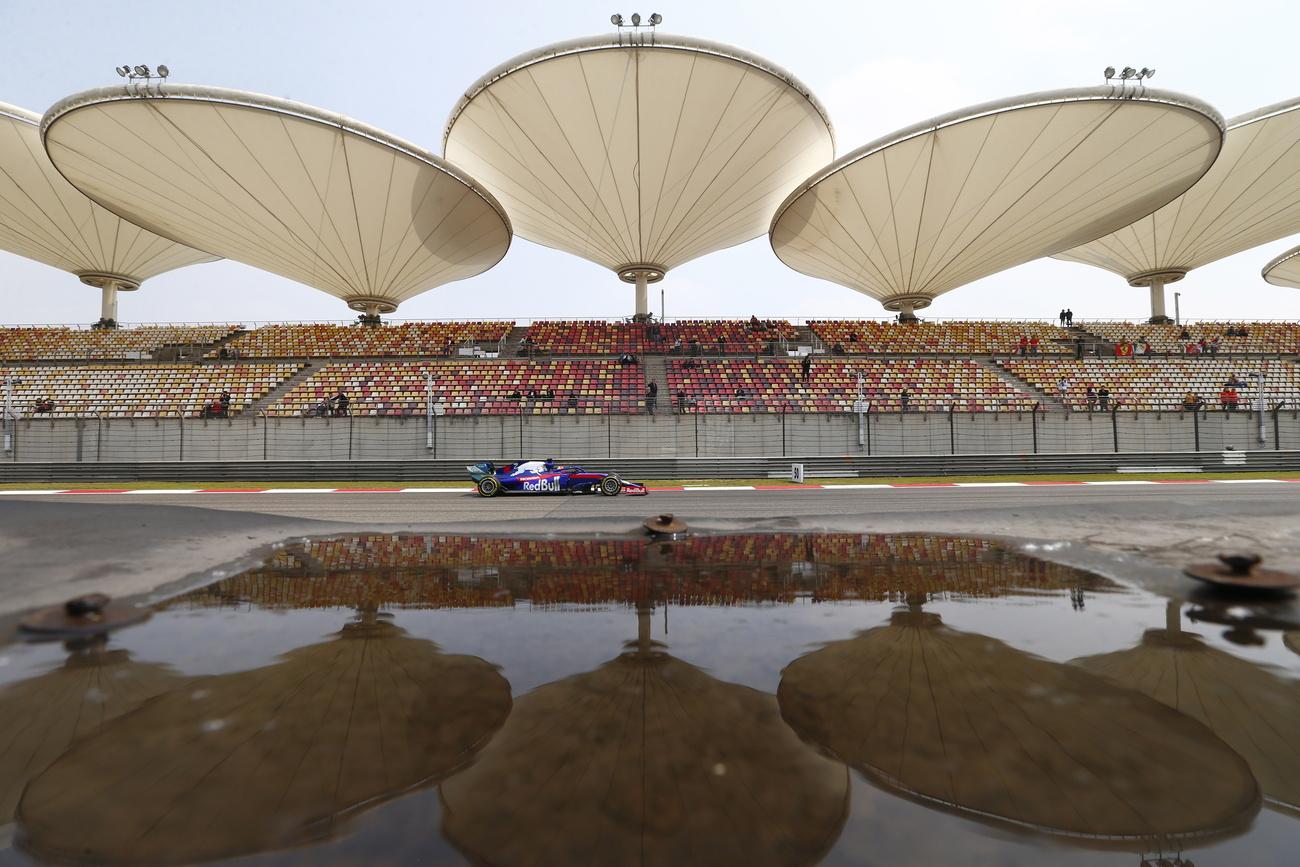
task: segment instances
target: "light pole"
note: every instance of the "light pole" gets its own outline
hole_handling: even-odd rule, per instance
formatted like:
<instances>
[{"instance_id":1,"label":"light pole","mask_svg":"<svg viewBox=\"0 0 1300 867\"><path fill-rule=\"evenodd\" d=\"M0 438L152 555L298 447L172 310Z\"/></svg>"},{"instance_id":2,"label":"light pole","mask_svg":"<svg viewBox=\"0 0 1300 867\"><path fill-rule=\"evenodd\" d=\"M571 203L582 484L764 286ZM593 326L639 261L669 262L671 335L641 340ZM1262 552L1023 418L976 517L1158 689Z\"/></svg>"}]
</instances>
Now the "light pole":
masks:
<instances>
[{"instance_id":1,"label":"light pole","mask_svg":"<svg viewBox=\"0 0 1300 867\"><path fill-rule=\"evenodd\" d=\"M1258 443L1262 446L1266 444L1266 435L1265 416L1266 402L1265 397L1266 375L1262 371L1257 374L1251 374L1250 377L1257 380L1257 389L1256 404L1258 428Z\"/></svg>"},{"instance_id":2,"label":"light pole","mask_svg":"<svg viewBox=\"0 0 1300 867\"><path fill-rule=\"evenodd\" d=\"M1176 291L1174 292L1175 312L1175 324L1181 325L1179 301L1181 293Z\"/></svg>"},{"instance_id":3,"label":"light pole","mask_svg":"<svg viewBox=\"0 0 1300 867\"><path fill-rule=\"evenodd\" d=\"M433 383L434 379L433 374L425 372L426 392L426 449L432 450L434 446L433 437Z\"/></svg>"},{"instance_id":4,"label":"light pole","mask_svg":"<svg viewBox=\"0 0 1300 867\"><path fill-rule=\"evenodd\" d=\"M6 377L4 381L5 387L3 417L3 429L4 433L3 442L4 452L12 455L13 447L13 426L16 418L13 412L13 386L22 382L12 377Z\"/></svg>"}]
</instances>

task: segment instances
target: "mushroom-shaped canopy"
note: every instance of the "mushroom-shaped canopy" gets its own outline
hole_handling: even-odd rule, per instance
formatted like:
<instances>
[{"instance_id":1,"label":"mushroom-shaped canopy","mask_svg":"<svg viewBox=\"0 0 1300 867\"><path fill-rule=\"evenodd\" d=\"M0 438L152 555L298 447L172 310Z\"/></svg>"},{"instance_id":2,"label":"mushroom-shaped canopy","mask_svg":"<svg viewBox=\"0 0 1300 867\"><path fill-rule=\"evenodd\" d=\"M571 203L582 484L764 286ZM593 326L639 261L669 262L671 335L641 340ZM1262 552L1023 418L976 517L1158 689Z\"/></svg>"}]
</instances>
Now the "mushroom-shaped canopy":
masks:
<instances>
[{"instance_id":1,"label":"mushroom-shaped canopy","mask_svg":"<svg viewBox=\"0 0 1300 867\"><path fill-rule=\"evenodd\" d=\"M104 635L68 643L69 657L58 668L0 689L0 825L10 823L24 786L70 748L74 742L93 733L108 722L141 706L147 701L180 685L185 679L165 666L135 661L125 649L108 649Z\"/></svg>"},{"instance_id":2,"label":"mushroom-shaped canopy","mask_svg":"<svg viewBox=\"0 0 1300 867\"><path fill-rule=\"evenodd\" d=\"M40 858L112 864L181 864L239 856L332 837L351 816L400 794L433 783L462 767L505 721L511 706L510 687L494 666L476 657L442 654L434 643L413 637L369 613L327 642L296 649L272 666L195 680L80 742L29 785L18 807L20 845Z\"/></svg>"},{"instance_id":3,"label":"mushroom-shaped canopy","mask_svg":"<svg viewBox=\"0 0 1300 867\"><path fill-rule=\"evenodd\" d=\"M507 724L471 766L442 784L444 834L478 864L714 865L785 865L818 863L838 837L848 808L849 786L846 769L809 748L782 722L774 696L714 679L696 667L648 647L647 608L639 608L642 638L638 647L592 671L542 686L517 701Z\"/></svg>"},{"instance_id":4,"label":"mushroom-shaped canopy","mask_svg":"<svg viewBox=\"0 0 1300 867\"><path fill-rule=\"evenodd\" d=\"M1119 230L1057 255L1060 259L1094 265L1122 276L1134 287L1175 282L1192 269L1300 231L1300 109L1300 99L1289 100L1229 120L1221 154L1209 171L1188 191L1164 207Z\"/></svg>"},{"instance_id":5,"label":"mushroom-shaped canopy","mask_svg":"<svg viewBox=\"0 0 1300 867\"><path fill-rule=\"evenodd\" d=\"M70 182L101 205L158 233L298 281L344 299L354 309L372 313L391 313L400 302L440 285L481 273L496 264L509 248L510 226L500 206L468 176L438 157L373 127L308 105L262 95L213 87L168 84L149 89L119 86L81 92L58 102L45 116L42 129L48 156Z\"/></svg>"},{"instance_id":6,"label":"mushroom-shaped canopy","mask_svg":"<svg viewBox=\"0 0 1300 867\"><path fill-rule=\"evenodd\" d=\"M1262 276L1269 283L1276 286L1295 288L1300 288L1300 246L1291 249L1270 261L1262 270Z\"/></svg>"},{"instance_id":7,"label":"mushroom-shaped canopy","mask_svg":"<svg viewBox=\"0 0 1300 867\"><path fill-rule=\"evenodd\" d=\"M177 243L127 222L86 197L59 174L41 146L39 130L41 115L0 102L0 249L67 271L90 285L101 286L108 282L121 289L135 289L147 278L187 265L215 261L217 257Z\"/></svg>"},{"instance_id":8,"label":"mushroom-shaped canopy","mask_svg":"<svg viewBox=\"0 0 1300 867\"><path fill-rule=\"evenodd\" d=\"M731 46L658 33L643 40L614 35L563 42L512 59L474 83L454 109L446 125L444 154L483 181L506 207L519 236L583 257L615 271L629 283L639 274L654 283L667 270L705 254L758 237L764 232L775 208L795 184L834 156L833 134L826 113L804 84L774 64Z\"/></svg>"},{"instance_id":9,"label":"mushroom-shaped canopy","mask_svg":"<svg viewBox=\"0 0 1300 867\"><path fill-rule=\"evenodd\" d=\"M1113 685L1074 666L1049 662L987 637L957 631L943 625L937 615L914 608L896 610L889 623L801 657L784 669L778 694L783 716L805 740L821 745L883 787L927 805L1007 828L1047 834L1089 845L1127 849L1231 834L1246 829L1261 804L1259 789L1247 763L1203 725L1141 694Z\"/></svg>"},{"instance_id":10,"label":"mushroom-shaped canopy","mask_svg":"<svg viewBox=\"0 0 1300 867\"><path fill-rule=\"evenodd\" d=\"M921 123L863 146L817 172L787 198L771 223L771 244L779 258L797 271L844 285L882 301L890 310L921 308L942 293L1010 267L1066 249L1134 222L1186 191L1214 162L1222 141L1223 120L1212 108L1191 97L1153 90L1127 91L1103 87L1036 93L972 107Z\"/></svg>"},{"instance_id":11,"label":"mushroom-shaped canopy","mask_svg":"<svg viewBox=\"0 0 1300 867\"><path fill-rule=\"evenodd\" d=\"M1270 806L1300 817L1300 747L1294 738L1300 729L1300 683L1267 666L1248 661L1205 644L1201 636L1180 630L1179 602L1170 601L1166 628L1147 630L1138 646L1130 649L1076 660L1075 664L1122 686L1144 693L1187 716L1204 723L1248 762Z\"/></svg>"}]
</instances>

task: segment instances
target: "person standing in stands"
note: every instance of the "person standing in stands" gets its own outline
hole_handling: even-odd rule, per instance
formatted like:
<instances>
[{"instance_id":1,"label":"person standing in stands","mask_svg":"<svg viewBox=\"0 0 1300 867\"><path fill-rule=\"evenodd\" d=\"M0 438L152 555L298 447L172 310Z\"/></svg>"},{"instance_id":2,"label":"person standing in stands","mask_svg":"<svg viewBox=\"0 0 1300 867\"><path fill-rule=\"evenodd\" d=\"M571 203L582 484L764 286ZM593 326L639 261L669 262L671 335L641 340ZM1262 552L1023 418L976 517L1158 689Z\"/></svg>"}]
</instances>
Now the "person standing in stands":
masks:
<instances>
[{"instance_id":1,"label":"person standing in stands","mask_svg":"<svg viewBox=\"0 0 1300 867\"><path fill-rule=\"evenodd\" d=\"M1029 339L1029 354L1036 357L1039 353L1039 346L1040 342L1038 337L1035 335Z\"/></svg>"},{"instance_id":2,"label":"person standing in stands","mask_svg":"<svg viewBox=\"0 0 1300 867\"><path fill-rule=\"evenodd\" d=\"M905 413L908 412L910 407L911 393L908 389L904 388L899 397L901 408L901 412Z\"/></svg>"},{"instance_id":3,"label":"person standing in stands","mask_svg":"<svg viewBox=\"0 0 1300 867\"><path fill-rule=\"evenodd\" d=\"M1062 377L1057 381L1056 385L1058 392L1058 396L1068 411L1069 407L1069 398L1068 394L1070 385L1068 378Z\"/></svg>"},{"instance_id":4,"label":"person standing in stands","mask_svg":"<svg viewBox=\"0 0 1300 867\"><path fill-rule=\"evenodd\" d=\"M1105 412L1108 410L1110 402L1110 392L1108 388L1103 385L1097 391L1096 395L1100 411Z\"/></svg>"},{"instance_id":5,"label":"person standing in stands","mask_svg":"<svg viewBox=\"0 0 1300 867\"><path fill-rule=\"evenodd\" d=\"M1066 321L1066 312L1064 308L1062 308L1059 313L1058 316L1059 323L1061 327L1065 327Z\"/></svg>"},{"instance_id":6,"label":"person standing in stands","mask_svg":"<svg viewBox=\"0 0 1300 867\"><path fill-rule=\"evenodd\" d=\"M1026 357L1029 344L1028 338L1022 334L1019 339L1018 343L1019 355L1022 357Z\"/></svg>"},{"instance_id":7,"label":"person standing in stands","mask_svg":"<svg viewBox=\"0 0 1300 867\"><path fill-rule=\"evenodd\" d=\"M812 366L812 357L810 353L804 355L801 361L802 380L805 383L809 382Z\"/></svg>"},{"instance_id":8,"label":"person standing in stands","mask_svg":"<svg viewBox=\"0 0 1300 867\"><path fill-rule=\"evenodd\" d=\"M657 383L652 381L647 384L646 399L646 411L651 415L655 414L657 402Z\"/></svg>"},{"instance_id":9,"label":"person standing in stands","mask_svg":"<svg viewBox=\"0 0 1300 867\"><path fill-rule=\"evenodd\" d=\"M1065 320L1066 327L1073 327L1073 313L1071 309L1067 308L1065 314L1066 322Z\"/></svg>"},{"instance_id":10,"label":"person standing in stands","mask_svg":"<svg viewBox=\"0 0 1300 867\"><path fill-rule=\"evenodd\" d=\"M1239 400L1239 394L1237 390L1230 386L1225 386L1220 393L1220 403L1223 411L1231 413L1237 411Z\"/></svg>"},{"instance_id":11,"label":"person standing in stands","mask_svg":"<svg viewBox=\"0 0 1300 867\"><path fill-rule=\"evenodd\" d=\"M1092 412L1096 410L1097 402L1097 394L1095 388L1091 385L1087 387L1085 398L1088 412Z\"/></svg>"},{"instance_id":12,"label":"person standing in stands","mask_svg":"<svg viewBox=\"0 0 1300 867\"><path fill-rule=\"evenodd\" d=\"M678 412L684 414L687 407L687 392L683 389L679 389L676 396Z\"/></svg>"}]
</instances>

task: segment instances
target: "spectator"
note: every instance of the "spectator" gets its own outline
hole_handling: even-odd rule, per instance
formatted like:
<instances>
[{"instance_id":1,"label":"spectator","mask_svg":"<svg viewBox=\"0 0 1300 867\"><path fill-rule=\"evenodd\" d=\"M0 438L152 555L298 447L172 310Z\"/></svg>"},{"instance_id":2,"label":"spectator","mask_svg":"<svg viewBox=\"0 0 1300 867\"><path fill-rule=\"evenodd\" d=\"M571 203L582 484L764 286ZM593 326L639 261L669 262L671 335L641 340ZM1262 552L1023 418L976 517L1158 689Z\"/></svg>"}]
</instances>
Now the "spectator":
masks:
<instances>
[{"instance_id":1,"label":"spectator","mask_svg":"<svg viewBox=\"0 0 1300 867\"><path fill-rule=\"evenodd\" d=\"M1059 313L1058 316L1059 323L1061 327L1065 327L1066 321L1066 312L1064 308L1062 308Z\"/></svg>"},{"instance_id":2,"label":"spectator","mask_svg":"<svg viewBox=\"0 0 1300 867\"><path fill-rule=\"evenodd\" d=\"M526 395L528 399L533 401L538 400L540 396L537 390L534 388L528 391Z\"/></svg>"},{"instance_id":3,"label":"spectator","mask_svg":"<svg viewBox=\"0 0 1300 867\"><path fill-rule=\"evenodd\" d=\"M1035 356L1039 355L1039 339L1035 334L1029 341L1029 345L1030 355Z\"/></svg>"},{"instance_id":4,"label":"spectator","mask_svg":"<svg viewBox=\"0 0 1300 867\"><path fill-rule=\"evenodd\" d=\"M1084 341L1082 337L1075 337L1075 358L1081 360L1084 358Z\"/></svg>"},{"instance_id":5,"label":"spectator","mask_svg":"<svg viewBox=\"0 0 1300 867\"><path fill-rule=\"evenodd\" d=\"M1180 332L1179 337L1179 341L1188 341L1192 339L1190 333L1186 327L1183 327Z\"/></svg>"},{"instance_id":6,"label":"spectator","mask_svg":"<svg viewBox=\"0 0 1300 867\"><path fill-rule=\"evenodd\" d=\"M48 397L38 400L34 407L34 412L39 413L49 413L54 411L54 403L52 399Z\"/></svg>"},{"instance_id":7,"label":"spectator","mask_svg":"<svg viewBox=\"0 0 1300 867\"><path fill-rule=\"evenodd\" d=\"M1247 383L1241 379L1233 372L1225 384L1226 386L1236 388L1245 387Z\"/></svg>"},{"instance_id":8,"label":"spectator","mask_svg":"<svg viewBox=\"0 0 1300 867\"><path fill-rule=\"evenodd\" d=\"M685 413L687 406L687 393L683 390L679 389L676 395L678 413Z\"/></svg>"},{"instance_id":9,"label":"spectator","mask_svg":"<svg viewBox=\"0 0 1300 867\"><path fill-rule=\"evenodd\" d=\"M349 415L350 400L343 389L341 387L337 393L330 401L334 406L333 415L337 417L345 417Z\"/></svg>"},{"instance_id":10,"label":"spectator","mask_svg":"<svg viewBox=\"0 0 1300 867\"><path fill-rule=\"evenodd\" d=\"M229 350L227 346L224 345L219 348L218 357L221 359L225 359L229 358Z\"/></svg>"},{"instance_id":11,"label":"spectator","mask_svg":"<svg viewBox=\"0 0 1300 867\"><path fill-rule=\"evenodd\" d=\"M844 355L845 351L842 343L837 341L832 348L832 353L836 355Z\"/></svg>"},{"instance_id":12,"label":"spectator","mask_svg":"<svg viewBox=\"0 0 1300 867\"><path fill-rule=\"evenodd\" d=\"M805 354L801 361L802 380L805 384L809 381L812 367L812 358L811 354Z\"/></svg>"},{"instance_id":13,"label":"spectator","mask_svg":"<svg viewBox=\"0 0 1300 867\"><path fill-rule=\"evenodd\" d=\"M1146 355L1150 355L1152 351L1152 348L1147 337L1145 335L1140 338L1140 345L1142 354Z\"/></svg>"},{"instance_id":14,"label":"spectator","mask_svg":"<svg viewBox=\"0 0 1300 867\"><path fill-rule=\"evenodd\" d=\"M1201 410L1205 407L1205 401L1198 396L1194 391L1189 390L1184 397L1182 404L1184 410L1193 412Z\"/></svg>"},{"instance_id":15,"label":"spectator","mask_svg":"<svg viewBox=\"0 0 1300 867\"><path fill-rule=\"evenodd\" d=\"M1100 411L1105 412L1109 409L1110 399L1110 390L1104 385L1097 390L1096 395Z\"/></svg>"},{"instance_id":16,"label":"spectator","mask_svg":"<svg viewBox=\"0 0 1300 867\"><path fill-rule=\"evenodd\" d=\"M749 393L747 389L743 387L738 387L735 391L735 397L741 399L746 399L749 397Z\"/></svg>"},{"instance_id":17,"label":"spectator","mask_svg":"<svg viewBox=\"0 0 1300 867\"><path fill-rule=\"evenodd\" d=\"M1070 384L1068 378L1062 377L1057 381L1056 385L1058 393L1058 396L1068 409L1068 395Z\"/></svg>"},{"instance_id":18,"label":"spectator","mask_svg":"<svg viewBox=\"0 0 1300 867\"><path fill-rule=\"evenodd\" d=\"M682 363L682 369L689 370L696 369L697 365L694 359L688 359Z\"/></svg>"},{"instance_id":19,"label":"spectator","mask_svg":"<svg viewBox=\"0 0 1300 867\"><path fill-rule=\"evenodd\" d=\"M1220 398L1221 409L1226 412L1234 412L1238 409L1239 399L1239 394L1237 390L1230 386L1226 386L1220 393Z\"/></svg>"},{"instance_id":20,"label":"spectator","mask_svg":"<svg viewBox=\"0 0 1300 867\"><path fill-rule=\"evenodd\" d=\"M577 397L574 393L570 392L567 399L566 404L568 409L573 410L577 409L579 402Z\"/></svg>"},{"instance_id":21,"label":"spectator","mask_svg":"<svg viewBox=\"0 0 1300 867\"><path fill-rule=\"evenodd\" d=\"M1216 357L1221 347L1221 342L1220 337L1216 335L1209 341L1209 348L1211 357Z\"/></svg>"},{"instance_id":22,"label":"spectator","mask_svg":"<svg viewBox=\"0 0 1300 867\"><path fill-rule=\"evenodd\" d=\"M1065 312L1066 318L1066 327L1073 327L1073 313L1071 309L1067 308Z\"/></svg>"},{"instance_id":23,"label":"spectator","mask_svg":"<svg viewBox=\"0 0 1300 867\"><path fill-rule=\"evenodd\" d=\"M648 414L655 414L657 402L657 384L652 381L647 386L645 403Z\"/></svg>"},{"instance_id":24,"label":"spectator","mask_svg":"<svg viewBox=\"0 0 1300 867\"><path fill-rule=\"evenodd\" d=\"M718 354L721 356L726 354L726 348L725 337L720 334L717 339Z\"/></svg>"},{"instance_id":25,"label":"spectator","mask_svg":"<svg viewBox=\"0 0 1300 867\"><path fill-rule=\"evenodd\" d=\"M620 365L627 366L637 364L637 360L635 355L628 352L624 352L618 358Z\"/></svg>"},{"instance_id":26,"label":"spectator","mask_svg":"<svg viewBox=\"0 0 1300 867\"><path fill-rule=\"evenodd\" d=\"M911 393L908 389L904 389L900 394L899 398L901 407L901 412L905 413L909 411L911 397Z\"/></svg>"},{"instance_id":27,"label":"spectator","mask_svg":"<svg viewBox=\"0 0 1300 867\"><path fill-rule=\"evenodd\" d=\"M520 390L516 388L511 392L507 395L507 399L513 401L518 402L522 400L523 396Z\"/></svg>"},{"instance_id":28,"label":"spectator","mask_svg":"<svg viewBox=\"0 0 1300 867\"><path fill-rule=\"evenodd\" d=\"M228 389L224 389L220 394L219 399L222 405L228 410L231 406L233 402L232 395Z\"/></svg>"},{"instance_id":29,"label":"spectator","mask_svg":"<svg viewBox=\"0 0 1300 867\"><path fill-rule=\"evenodd\" d=\"M539 399L546 401L553 401L555 398L555 394L552 388L548 388L539 394Z\"/></svg>"},{"instance_id":30,"label":"spectator","mask_svg":"<svg viewBox=\"0 0 1300 867\"><path fill-rule=\"evenodd\" d=\"M1029 344L1029 340L1025 335L1021 335L1018 342L1019 355L1024 358L1027 354Z\"/></svg>"},{"instance_id":31,"label":"spectator","mask_svg":"<svg viewBox=\"0 0 1300 867\"><path fill-rule=\"evenodd\" d=\"M1085 397L1087 409L1090 413L1096 410L1097 404L1097 393L1094 387L1090 385L1086 390Z\"/></svg>"},{"instance_id":32,"label":"spectator","mask_svg":"<svg viewBox=\"0 0 1300 867\"><path fill-rule=\"evenodd\" d=\"M683 343L679 335L674 342L671 351L673 354L680 355L683 349Z\"/></svg>"}]
</instances>

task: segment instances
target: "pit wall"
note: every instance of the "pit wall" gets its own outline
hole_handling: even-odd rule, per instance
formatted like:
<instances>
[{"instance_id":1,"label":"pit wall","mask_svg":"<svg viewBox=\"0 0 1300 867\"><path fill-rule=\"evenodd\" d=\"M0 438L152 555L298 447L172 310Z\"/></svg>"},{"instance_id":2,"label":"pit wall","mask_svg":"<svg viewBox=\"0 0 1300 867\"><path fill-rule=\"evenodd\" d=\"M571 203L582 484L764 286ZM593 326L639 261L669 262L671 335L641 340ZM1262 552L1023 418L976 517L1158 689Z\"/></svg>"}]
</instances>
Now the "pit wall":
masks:
<instances>
[{"instance_id":1,"label":"pit wall","mask_svg":"<svg viewBox=\"0 0 1300 867\"><path fill-rule=\"evenodd\" d=\"M281 461L454 459L472 461L538 456L574 461L612 458L950 455L955 454L1042 454L1300 449L1300 412L1265 412L1262 443L1258 415L1254 412L1187 414L1176 413L972 414L918 413L853 415L816 414L690 415L561 417L437 417L429 427L424 418L250 419L91 419L21 420L14 425L11 448L0 454L5 462Z\"/></svg>"}]
</instances>

